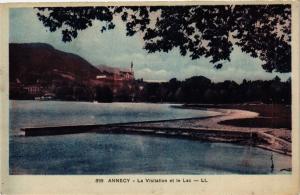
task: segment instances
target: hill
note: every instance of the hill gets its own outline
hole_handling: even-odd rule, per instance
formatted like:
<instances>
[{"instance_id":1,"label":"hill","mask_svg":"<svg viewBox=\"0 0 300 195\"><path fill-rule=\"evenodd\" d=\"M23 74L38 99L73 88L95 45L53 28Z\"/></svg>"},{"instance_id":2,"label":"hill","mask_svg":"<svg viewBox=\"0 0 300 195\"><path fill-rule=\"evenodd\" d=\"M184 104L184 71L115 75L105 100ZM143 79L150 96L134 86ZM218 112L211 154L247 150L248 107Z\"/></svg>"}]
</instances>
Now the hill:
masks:
<instances>
[{"instance_id":1,"label":"hill","mask_svg":"<svg viewBox=\"0 0 300 195\"><path fill-rule=\"evenodd\" d=\"M62 79L76 81L80 82L89 80L95 78L99 71L96 67L92 66L88 61L77 55L69 53L64 52L56 49L49 44L41 43L24 43L20 44L14 43L9 43L9 66L10 70L9 74L11 82L15 82L17 79L23 83L29 84L30 83L34 83L38 80L46 81L50 81L54 79Z\"/></svg>"}]
</instances>

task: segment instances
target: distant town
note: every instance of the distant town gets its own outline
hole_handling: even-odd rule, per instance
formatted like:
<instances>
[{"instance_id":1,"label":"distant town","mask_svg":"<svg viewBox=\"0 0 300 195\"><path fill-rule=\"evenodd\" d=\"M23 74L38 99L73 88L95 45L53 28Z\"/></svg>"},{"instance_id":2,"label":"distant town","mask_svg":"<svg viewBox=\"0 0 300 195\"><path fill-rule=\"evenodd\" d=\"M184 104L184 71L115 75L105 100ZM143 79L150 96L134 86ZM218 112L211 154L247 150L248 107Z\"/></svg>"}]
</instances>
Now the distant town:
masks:
<instances>
[{"instance_id":1,"label":"distant town","mask_svg":"<svg viewBox=\"0 0 300 195\"><path fill-rule=\"evenodd\" d=\"M240 103L247 102L291 104L291 78L283 83L277 75L274 79L267 81L260 80L254 81L245 80L239 84L233 81L228 80L223 82L215 83L203 76L196 76L180 81L174 78L166 82L145 82L142 78L136 79L134 73L134 61L128 63L127 68L118 68L105 65L92 65L84 59L77 55L64 52L57 50L48 44L40 43L16 44L10 43L10 74L9 93L10 99L47 100L82 101L115 102L113 101L126 102L167 102L190 103Z\"/></svg>"},{"instance_id":2,"label":"distant town","mask_svg":"<svg viewBox=\"0 0 300 195\"><path fill-rule=\"evenodd\" d=\"M131 63L131 69L119 68L115 68L103 65L97 67L99 70L99 74L94 78L90 78L88 83L86 82L76 82L75 79L76 76L71 73L66 73L53 68L53 72L65 79L54 79L49 82L38 79L35 82L23 84L17 77L16 82L12 82L10 87L12 96L14 98L42 100L53 100L86 101L92 101L94 100L102 102L109 102L115 99L121 101L135 101L136 91L137 84L141 92L145 83L144 82L135 80L133 69L133 63Z\"/></svg>"}]
</instances>

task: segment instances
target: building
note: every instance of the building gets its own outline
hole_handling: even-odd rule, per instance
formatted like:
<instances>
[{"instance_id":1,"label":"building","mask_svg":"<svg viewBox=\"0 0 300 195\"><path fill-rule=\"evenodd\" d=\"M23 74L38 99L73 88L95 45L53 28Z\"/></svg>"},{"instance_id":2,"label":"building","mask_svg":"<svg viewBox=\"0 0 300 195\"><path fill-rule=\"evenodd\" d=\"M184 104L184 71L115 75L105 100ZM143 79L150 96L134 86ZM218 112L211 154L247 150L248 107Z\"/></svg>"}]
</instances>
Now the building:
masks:
<instances>
[{"instance_id":1,"label":"building","mask_svg":"<svg viewBox=\"0 0 300 195\"><path fill-rule=\"evenodd\" d=\"M111 67L104 65L99 65L98 68L100 71L102 73L96 76L96 81L97 79L98 83L101 83L105 84L110 85L113 83L121 84L123 82L133 81L135 78L134 79L133 63L131 62L130 68L119 68Z\"/></svg>"},{"instance_id":2,"label":"building","mask_svg":"<svg viewBox=\"0 0 300 195\"><path fill-rule=\"evenodd\" d=\"M28 85L23 88L26 90L27 90L28 94L34 96L38 96L42 94L43 87L41 85L37 84L30 84L32 85Z\"/></svg>"},{"instance_id":3,"label":"building","mask_svg":"<svg viewBox=\"0 0 300 195\"><path fill-rule=\"evenodd\" d=\"M113 94L114 98L121 101L123 100L128 101L128 99L132 99L134 95L135 81L133 68L133 64L131 61L130 68L117 68L104 65L102 65L98 66L98 70L99 69L101 73L96 76L95 80L92 81L95 86L102 87L109 87Z\"/></svg>"}]
</instances>

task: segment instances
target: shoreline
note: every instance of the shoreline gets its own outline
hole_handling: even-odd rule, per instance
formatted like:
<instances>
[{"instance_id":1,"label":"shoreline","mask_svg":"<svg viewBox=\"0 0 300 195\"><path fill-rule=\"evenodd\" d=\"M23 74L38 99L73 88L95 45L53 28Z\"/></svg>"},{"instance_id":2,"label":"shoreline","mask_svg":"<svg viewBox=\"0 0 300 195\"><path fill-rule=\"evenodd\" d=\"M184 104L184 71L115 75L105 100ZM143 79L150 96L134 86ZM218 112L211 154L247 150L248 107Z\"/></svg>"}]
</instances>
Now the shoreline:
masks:
<instances>
[{"instance_id":1,"label":"shoreline","mask_svg":"<svg viewBox=\"0 0 300 195\"><path fill-rule=\"evenodd\" d=\"M91 132L104 133L114 133L137 134L161 136L183 138L215 142L234 143L244 145L249 145L272 151L289 156L291 156L291 143L286 139L282 139L282 135L291 134L291 131L287 129L281 129L253 127L240 127L226 124L222 124L222 122L230 120L249 119L257 118L260 113L251 111L235 109L207 108L199 108L220 113L219 115L204 117L180 119L163 120L155 121L148 121L110 124L102 125L90 125L70 126L48 127L28 128L20 129L25 132L25 136L57 135L62 134L67 134ZM177 108L185 108L183 105Z\"/></svg>"},{"instance_id":2,"label":"shoreline","mask_svg":"<svg viewBox=\"0 0 300 195\"><path fill-rule=\"evenodd\" d=\"M134 124L129 126L127 125L121 126L127 128L150 129L158 129L167 131L175 129L184 130L189 130L193 133L199 134L199 136L203 136L205 137L200 137L197 139L217 142L237 143L244 145L249 145L261 148L272 151L289 156L291 156L291 142L281 138L281 137L275 135L291 134L291 130L281 128L279 129L270 128L250 127L240 127L221 123L228 120L250 119L258 117L259 113L250 111L234 109L229 109L209 108L206 110L209 110L222 113L222 114L215 116L205 118L191 119L183 119L170 121L160 122L155 121L151 122L141 123ZM237 136L238 133L242 136Z\"/></svg>"}]
</instances>

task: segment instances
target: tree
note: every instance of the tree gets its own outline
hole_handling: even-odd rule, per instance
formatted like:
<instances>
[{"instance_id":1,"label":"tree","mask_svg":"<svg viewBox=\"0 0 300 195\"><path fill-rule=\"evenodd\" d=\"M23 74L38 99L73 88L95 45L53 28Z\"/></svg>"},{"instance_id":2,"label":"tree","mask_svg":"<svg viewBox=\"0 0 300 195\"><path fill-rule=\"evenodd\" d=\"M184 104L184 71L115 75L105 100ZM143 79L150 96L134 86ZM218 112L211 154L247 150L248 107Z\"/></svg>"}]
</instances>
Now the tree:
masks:
<instances>
[{"instance_id":1,"label":"tree","mask_svg":"<svg viewBox=\"0 0 300 195\"><path fill-rule=\"evenodd\" d=\"M203 76L193 76L193 77L186 79L183 85L182 90L185 95L186 96L184 98L186 102L199 102L203 101L203 96L207 88L209 88L211 84L211 80Z\"/></svg>"},{"instance_id":2,"label":"tree","mask_svg":"<svg viewBox=\"0 0 300 195\"><path fill-rule=\"evenodd\" d=\"M113 93L111 89L107 86L102 86L104 87L98 86L96 88L96 95L95 99L100 102L112 102L113 100Z\"/></svg>"},{"instance_id":3,"label":"tree","mask_svg":"<svg viewBox=\"0 0 300 195\"><path fill-rule=\"evenodd\" d=\"M95 7L60 7L38 8L37 16L51 32L61 29L63 42L68 42L77 37L79 31L83 30L93 25L92 20L98 20L104 23L100 28L101 32L115 28L114 20L118 15L126 24L127 36L133 36L139 31L144 40L144 48L149 52L167 52L176 47L179 49L182 56L189 55L193 60L202 57L211 57L210 61L217 69L222 68L224 60L230 61L230 55L233 49L233 45L239 46L243 52L249 53L253 57L258 57L265 63L261 66L268 72L276 71L279 72L291 72L291 6L287 4L280 5L226 5L204 6L197 5L189 6L159 6Z\"/></svg>"}]
</instances>

